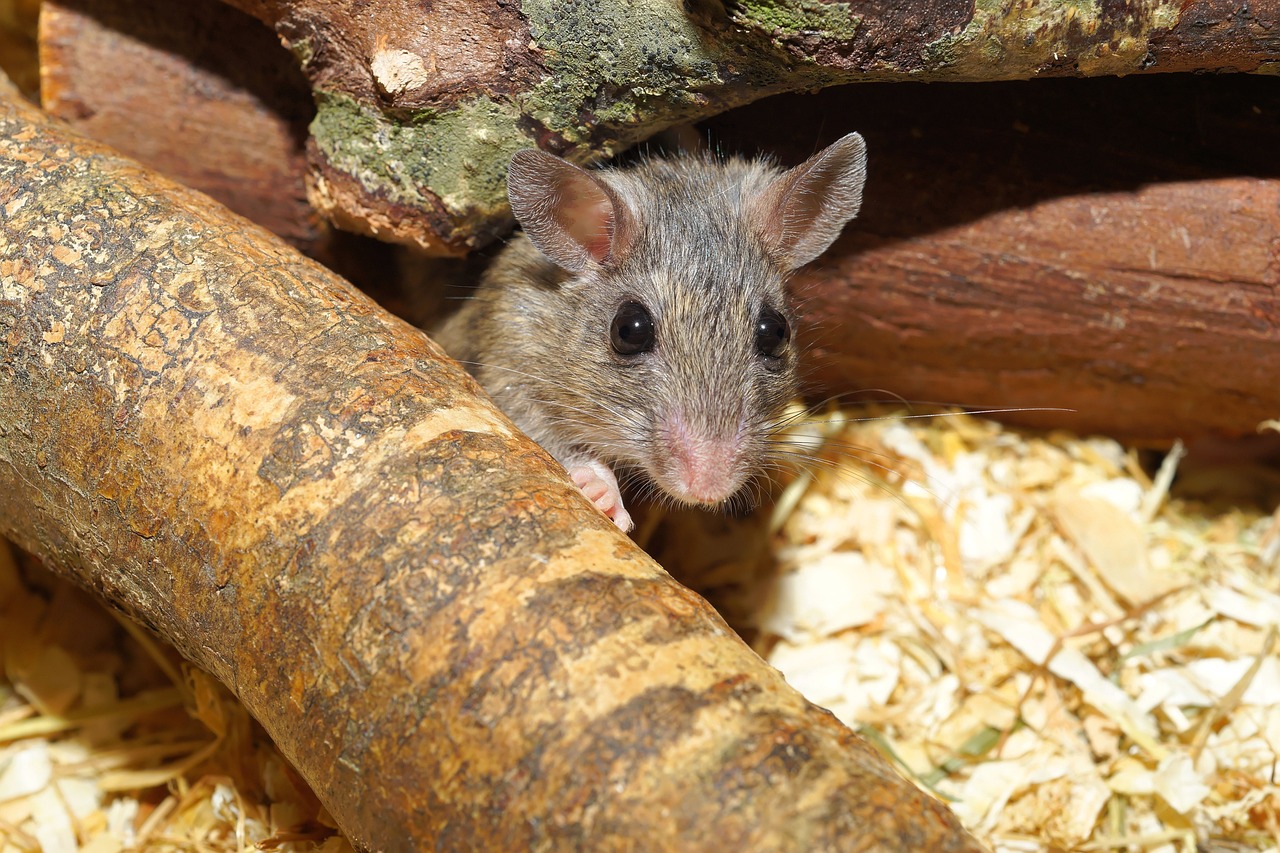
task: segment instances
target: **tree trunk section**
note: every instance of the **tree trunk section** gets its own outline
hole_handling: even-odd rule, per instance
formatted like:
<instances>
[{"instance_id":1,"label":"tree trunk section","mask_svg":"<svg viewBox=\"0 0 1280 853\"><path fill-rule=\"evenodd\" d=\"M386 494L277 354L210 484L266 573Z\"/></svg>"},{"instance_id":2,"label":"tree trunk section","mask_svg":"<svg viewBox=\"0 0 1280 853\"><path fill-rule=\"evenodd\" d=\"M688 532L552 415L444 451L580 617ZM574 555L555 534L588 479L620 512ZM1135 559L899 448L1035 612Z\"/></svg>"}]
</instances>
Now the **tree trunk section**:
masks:
<instances>
[{"instance_id":1,"label":"tree trunk section","mask_svg":"<svg viewBox=\"0 0 1280 853\"><path fill-rule=\"evenodd\" d=\"M587 503L553 462L488 404L468 377L413 328L390 317L335 276L200 195L157 177L11 99L0 101L0 340L0 531L150 628L231 687L295 763L356 846L364 850L493 849L979 850L946 809L898 777L865 743L793 691L734 635L704 601L674 582Z\"/></svg>"},{"instance_id":2,"label":"tree trunk section","mask_svg":"<svg viewBox=\"0 0 1280 853\"><path fill-rule=\"evenodd\" d=\"M343 227L443 254L462 254L495 238L510 226L503 172L512 152L534 145L582 162L610 155L671 125L704 118L775 93L870 81L982 81L1169 71L1277 71L1280 67L1280 10L1274 2L1241 6L1227 2L1062 4L1045 1L975 4L969 0L859 4L802 0L697 0L657 3L454 0L360 3L344 0L227 0L271 25L296 55L312 86L318 109L309 147L313 203Z\"/></svg>"},{"instance_id":3,"label":"tree trunk section","mask_svg":"<svg viewBox=\"0 0 1280 853\"><path fill-rule=\"evenodd\" d=\"M975 407L1062 406L1076 411L1003 415L1014 422L1154 442L1252 434L1261 421L1280 415L1274 365L1280 362L1280 157L1280 88L1266 78L1237 75L958 85L845 87L806 98L778 98L706 122L704 131L726 150L761 148L793 163L850 129L866 136L870 171L862 210L832 250L795 279L796 296L805 316L805 366L814 398L853 393L852 399L893 397Z\"/></svg>"}]
</instances>

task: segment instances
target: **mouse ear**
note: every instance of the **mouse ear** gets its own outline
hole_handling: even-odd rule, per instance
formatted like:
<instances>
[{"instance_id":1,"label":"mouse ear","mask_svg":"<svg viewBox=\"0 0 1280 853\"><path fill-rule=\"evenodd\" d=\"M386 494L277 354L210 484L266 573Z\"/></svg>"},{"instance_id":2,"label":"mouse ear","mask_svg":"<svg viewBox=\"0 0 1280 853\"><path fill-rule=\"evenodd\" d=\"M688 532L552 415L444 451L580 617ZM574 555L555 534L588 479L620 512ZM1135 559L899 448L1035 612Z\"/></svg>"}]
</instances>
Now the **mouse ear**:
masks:
<instances>
[{"instance_id":1,"label":"mouse ear","mask_svg":"<svg viewBox=\"0 0 1280 853\"><path fill-rule=\"evenodd\" d=\"M622 253L630 225L628 210L611 189L594 175L557 157L535 149L523 149L512 156L508 169L508 196L514 215L533 244L552 261L572 272L582 272L593 264L606 265L616 261Z\"/></svg>"},{"instance_id":2,"label":"mouse ear","mask_svg":"<svg viewBox=\"0 0 1280 853\"><path fill-rule=\"evenodd\" d=\"M797 268L813 260L830 246L847 222L855 216L860 208L865 177L865 142L858 133L850 133L798 166L777 177L750 206L749 215L762 231L769 249L790 268Z\"/></svg>"}]
</instances>

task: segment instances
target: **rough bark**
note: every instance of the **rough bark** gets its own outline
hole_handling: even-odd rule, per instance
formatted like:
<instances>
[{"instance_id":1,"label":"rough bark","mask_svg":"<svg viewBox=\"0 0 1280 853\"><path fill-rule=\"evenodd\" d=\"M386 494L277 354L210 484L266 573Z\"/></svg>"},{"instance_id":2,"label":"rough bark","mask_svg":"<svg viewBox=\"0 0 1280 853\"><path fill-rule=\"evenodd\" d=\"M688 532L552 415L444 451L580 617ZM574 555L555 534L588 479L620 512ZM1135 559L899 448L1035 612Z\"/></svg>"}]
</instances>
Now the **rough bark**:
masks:
<instances>
[{"instance_id":1,"label":"rough bark","mask_svg":"<svg viewBox=\"0 0 1280 853\"><path fill-rule=\"evenodd\" d=\"M676 583L591 508L551 460L486 403L473 383L416 330L395 320L332 274L218 206L50 123L32 108L4 98L0 110L0 531L152 629L232 688L292 759L357 846L375 850L495 849L979 850L946 809L898 777L864 742L795 693L731 633L706 603Z\"/></svg>"},{"instance_id":2,"label":"rough bark","mask_svg":"<svg viewBox=\"0 0 1280 853\"><path fill-rule=\"evenodd\" d=\"M728 150L761 148L794 162L848 130L857 129L868 139L869 175L862 211L830 253L796 279L797 293L810 325L806 358L815 397L879 388L910 399L976 406L1058 406L1076 413L1008 415L1013 421L1147 440L1247 434L1280 412L1274 365L1280 362L1280 158L1280 89L1270 79L1235 77L1153 77L986 85L845 87L808 98L783 98L745 108L707 123L706 132Z\"/></svg>"},{"instance_id":3,"label":"rough bark","mask_svg":"<svg viewBox=\"0 0 1280 853\"><path fill-rule=\"evenodd\" d=\"M1002 80L1064 75L1112 75L1158 71L1223 70L1276 72L1280 65L1280 6L1271 1L1242 7L1224 0L1083 4L1007 2L978 5L968 0L858 4L805 0L693 0L683 3L651 3L449 0L425 4L404 0L373 4L339 0L227 0L271 25L298 57L314 91L318 108L310 145L313 202L342 226L443 254L459 254L490 240L509 224L502 178L511 153L534 144L580 162L610 154L669 126L712 115L773 93L874 80Z\"/></svg>"}]
</instances>

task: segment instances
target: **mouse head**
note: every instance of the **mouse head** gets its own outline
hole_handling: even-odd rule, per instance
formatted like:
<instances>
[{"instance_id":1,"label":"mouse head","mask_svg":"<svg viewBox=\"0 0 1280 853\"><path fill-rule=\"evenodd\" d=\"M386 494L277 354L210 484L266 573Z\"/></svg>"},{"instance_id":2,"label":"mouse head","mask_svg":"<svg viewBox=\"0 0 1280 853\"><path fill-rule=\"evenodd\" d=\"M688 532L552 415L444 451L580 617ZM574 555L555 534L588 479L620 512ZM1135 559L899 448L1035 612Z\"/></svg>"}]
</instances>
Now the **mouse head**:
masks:
<instances>
[{"instance_id":1,"label":"mouse head","mask_svg":"<svg viewBox=\"0 0 1280 853\"><path fill-rule=\"evenodd\" d=\"M859 209L865 176L865 145L860 135L852 133L785 173L765 163L687 158L650 161L631 169L587 171L536 149L514 154L509 167L509 197L513 211L535 248L569 274L558 286L563 297L562 356L549 358L547 398L565 393L563 420L577 444L608 461L644 471L664 494L682 503L718 504L737 492L764 464L779 413L796 392L796 351L785 277L823 252Z\"/></svg>"}]
</instances>

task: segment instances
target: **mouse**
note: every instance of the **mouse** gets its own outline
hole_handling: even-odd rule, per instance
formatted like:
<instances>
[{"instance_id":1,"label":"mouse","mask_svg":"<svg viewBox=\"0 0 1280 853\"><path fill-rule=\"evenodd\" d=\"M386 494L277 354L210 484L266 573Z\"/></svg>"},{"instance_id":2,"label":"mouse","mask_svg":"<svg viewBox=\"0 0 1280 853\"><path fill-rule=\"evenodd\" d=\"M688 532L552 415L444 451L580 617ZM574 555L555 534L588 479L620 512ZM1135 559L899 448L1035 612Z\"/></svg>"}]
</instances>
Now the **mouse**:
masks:
<instances>
[{"instance_id":1,"label":"mouse","mask_svg":"<svg viewBox=\"0 0 1280 853\"><path fill-rule=\"evenodd\" d=\"M768 466L770 438L780 426L784 408L798 393L795 313L787 289L788 276L823 253L860 209L866 172L866 145L860 134L850 133L787 171L766 159L724 158L705 153L646 159L627 167L582 168L541 149L520 149L508 161L508 199L520 230L496 256L471 297L431 335L472 373L502 411L561 464L584 495L625 533L633 526L619 484L641 483L675 505L723 506Z\"/></svg>"}]
</instances>

